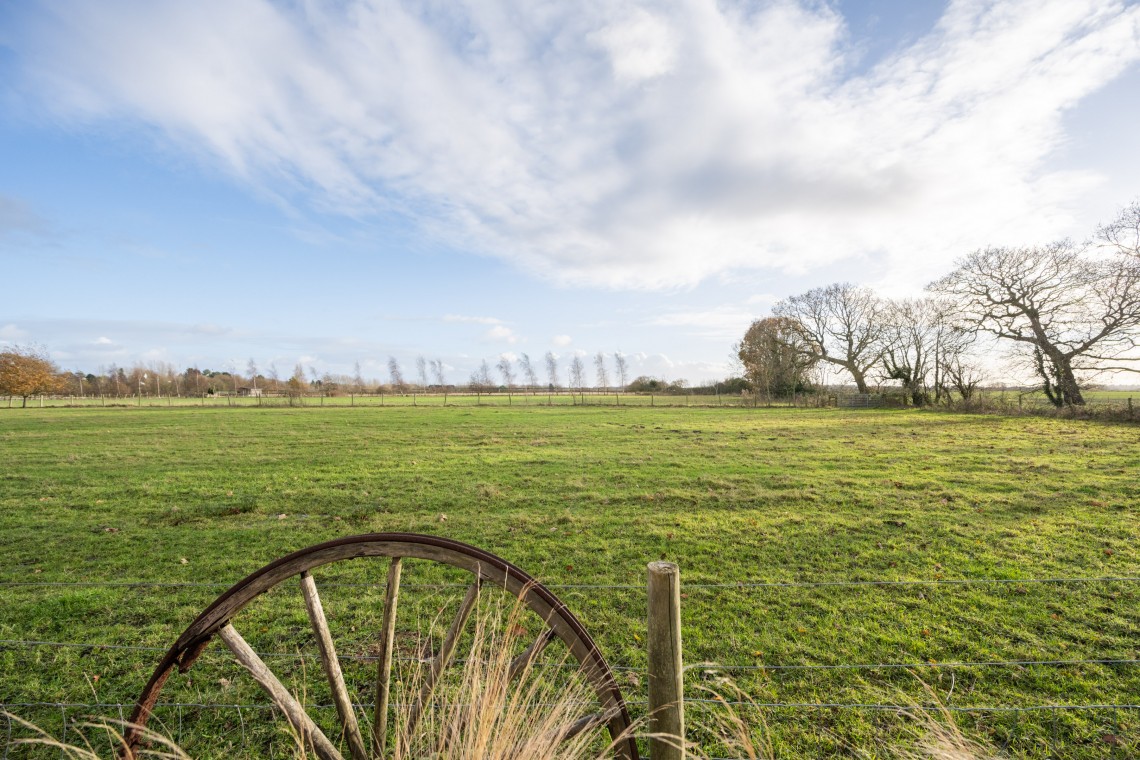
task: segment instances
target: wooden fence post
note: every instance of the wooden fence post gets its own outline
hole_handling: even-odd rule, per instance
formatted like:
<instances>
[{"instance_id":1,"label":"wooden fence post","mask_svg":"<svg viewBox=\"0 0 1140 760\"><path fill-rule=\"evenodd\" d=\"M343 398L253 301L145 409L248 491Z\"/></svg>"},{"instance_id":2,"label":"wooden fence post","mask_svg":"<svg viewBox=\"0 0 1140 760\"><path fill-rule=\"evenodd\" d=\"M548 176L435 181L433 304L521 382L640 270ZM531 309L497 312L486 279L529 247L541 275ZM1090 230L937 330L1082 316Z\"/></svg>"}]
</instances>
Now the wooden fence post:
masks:
<instances>
[{"instance_id":1,"label":"wooden fence post","mask_svg":"<svg viewBox=\"0 0 1140 760\"><path fill-rule=\"evenodd\" d=\"M648 563L648 627L647 634L649 731L653 735L650 739L650 757L654 760L684 760L684 724L683 681L680 618L680 590L679 567L674 563L659 561Z\"/></svg>"}]
</instances>

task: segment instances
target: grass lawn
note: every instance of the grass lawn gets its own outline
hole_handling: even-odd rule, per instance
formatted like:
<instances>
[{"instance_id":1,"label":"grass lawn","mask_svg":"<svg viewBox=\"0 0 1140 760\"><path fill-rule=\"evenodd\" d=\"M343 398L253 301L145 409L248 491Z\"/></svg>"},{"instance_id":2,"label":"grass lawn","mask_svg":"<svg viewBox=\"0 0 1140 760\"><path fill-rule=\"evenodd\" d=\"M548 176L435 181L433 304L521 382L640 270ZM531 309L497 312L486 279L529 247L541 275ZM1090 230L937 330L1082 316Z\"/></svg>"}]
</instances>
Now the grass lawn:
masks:
<instances>
[{"instance_id":1,"label":"grass lawn","mask_svg":"<svg viewBox=\"0 0 1140 760\"><path fill-rule=\"evenodd\" d=\"M1140 659L1140 582L778 587L736 584L788 581L1007 579L1140 576L1140 427L1061 420L898 411L608 407L332 407L0 410L0 639L166 648L203 607L232 582L282 554L334 537L376 531L410 531L448 536L497 553L549 583L595 636L637 712L644 697L644 565L665 558L682 566L685 659L739 668L693 667L687 676L692 698L709 698L706 687L727 694L726 675L757 703L868 705L929 701L923 682L952 707L1140 704L1140 666L1132 664L1024 665L904 668L772 669L792 665ZM161 652L0 643L0 703L133 703ZM959 714L962 726L1018 757L1128 757L1140 752L1140 709ZM746 708L745 715L766 721L779 758L845 756L904 738L912 723L890 711L861 708ZM243 633L258 650L285 654L272 663L286 682L306 676L313 704L329 701L315 661L288 655L316 652L298 593L294 588L272 593L243 613ZM326 601L342 653L367 655L378 626L383 589L330 584L383 582L385 562L358 562L325 573ZM253 709L200 708L168 709L161 717L192 753L234 757L241 730L283 749L287 739ZM196 704L266 703L215 644L188 675L172 677L163 699ZM458 580L434 567L410 566L405 577L410 620L429 621L463 589L430 585ZM59 732L59 709L13 708ZM348 665L347 677L366 692L371 673L364 662ZM181 586L66 585L82 581L202 584ZM694 724L693 736L718 752L708 733Z\"/></svg>"}]
</instances>

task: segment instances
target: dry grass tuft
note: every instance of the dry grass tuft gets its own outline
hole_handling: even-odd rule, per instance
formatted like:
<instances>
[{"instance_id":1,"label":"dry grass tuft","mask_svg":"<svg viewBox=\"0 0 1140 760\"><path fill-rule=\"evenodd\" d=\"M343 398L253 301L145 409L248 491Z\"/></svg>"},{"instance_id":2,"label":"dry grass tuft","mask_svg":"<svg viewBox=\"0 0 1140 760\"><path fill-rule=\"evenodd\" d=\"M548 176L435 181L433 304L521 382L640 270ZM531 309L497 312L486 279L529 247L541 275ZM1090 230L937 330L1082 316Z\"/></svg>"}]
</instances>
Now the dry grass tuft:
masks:
<instances>
[{"instance_id":1,"label":"dry grass tuft","mask_svg":"<svg viewBox=\"0 0 1140 760\"><path fill-rule=\"evenodd\" d=\"M940 704L937 711L920 711L911 714L915 721L918 738L916 745L912 748L896 750L893 754L899 760L1000 760L1004 757L995 750L965 736L958 727L951 713Z\"/></svg>"},{"instance_id":2,"label":"dry grass tuft","mask_svg":"<svg viewBox=\"0 0 1140 760\"><path fill-rule=\"evenodd\" d=\"M117 758L126 746L122 731L131 725L124 721L94 718L76 726L83 744L66 743L55 738L37 726L13 714L4 712L0 713L13 723L23 727L34 735L30 737L15 739L11 742L12 746L33 745L59 750L62 756L71 760L103 760L107 757ZM194 760L172 740L159 732L142 728L142 746L133 753L136 758L153 758L157 760ZM85 731L103 734L110 749L107 756L102 755L87 737Z\"/></svg>"},{"instance_id":3,"label":"dry grass tuft","mask_svg":"<svg viewBox=\"0 0 1140 760\"><path fill-rule=\"evenodd\" d=\"M603 728L567 736L576 721L600 709L591 685L579 670L568 674L561 667L537 668L532 661L513 682L509 677L514 653L520 649L525 628L520 624L523 608L517 604L506 616L486 611L476 614L471 646L461 666L446 671L418 725L409 735L401 720L395 739L395 760L430 757L442 760L514 760L521 757L537 760L575 760L605 756L611 746ZM428 672L423 666L393 690L396 702L411 705L419 696Z\"/></svg>"}]
</instances>

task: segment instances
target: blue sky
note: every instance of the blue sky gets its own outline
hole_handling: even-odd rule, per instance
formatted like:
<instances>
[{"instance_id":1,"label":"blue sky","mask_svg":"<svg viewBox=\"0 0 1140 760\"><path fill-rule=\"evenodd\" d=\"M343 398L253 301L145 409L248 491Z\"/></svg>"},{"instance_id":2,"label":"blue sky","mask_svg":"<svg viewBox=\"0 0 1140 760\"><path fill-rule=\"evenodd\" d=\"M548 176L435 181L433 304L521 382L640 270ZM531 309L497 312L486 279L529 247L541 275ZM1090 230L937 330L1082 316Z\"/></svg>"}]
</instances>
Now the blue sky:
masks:
<instances>
[{"instance_id":1,"label":"blue sky","mask_svg":"<svg viewBox=\"0 0 1140 760\"><path fill-rule=\"evenodd\" d=\"M778 298L843 279L896 295L916 292L976 246L1085 236L1139 194L1140 8L1136 2L1049 0L608 3L196 2L64 1L0 5L0 342L41 343L68 369L145 362L243 370L249 358L287 374L298 361L317 370L383 377L389 355L411 368L417 355L445 360L450 381L464 381L480 360L511 354L625 352L635 372L699 382L725 376L732 342Z\"/></svg>"}]
</instances>

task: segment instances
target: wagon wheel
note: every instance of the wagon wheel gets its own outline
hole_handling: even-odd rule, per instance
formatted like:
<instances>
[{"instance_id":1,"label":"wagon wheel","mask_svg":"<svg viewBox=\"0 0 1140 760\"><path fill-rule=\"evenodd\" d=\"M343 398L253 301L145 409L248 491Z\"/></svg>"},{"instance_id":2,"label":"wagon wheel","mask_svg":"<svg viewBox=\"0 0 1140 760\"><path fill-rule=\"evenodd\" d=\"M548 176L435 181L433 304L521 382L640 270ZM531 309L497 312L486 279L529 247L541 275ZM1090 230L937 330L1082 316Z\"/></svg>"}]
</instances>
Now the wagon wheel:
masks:
<instances>
[{"instance_id":1,"label":"wagon wheel","mask_svg":"<svg viewBox=\"0 0 1140 760\"><path fill-rule=\"evenodd\" d=\"M522 570L495 555L463 543L438 537L401 533L376 533L337 539L294 552L263 567L221 594L182 634L159 663L137 701L124 737L123 757L132 758L163 687L174 668L185 674L215 636L226 644L238 662L253 675L298 732L309 739L321 760L344 760L338 750L232 625L233 618L258 596L298 576L306 607L352 760L367 760L384 757L396 616L402 567L404 559L428 560L471 572L473 580L424 678L419 700L406 712L409 732L417 723L443 669L450 665L463 628L474 608L480 585L494 584L512 595L549 626L511 665L511 677L518 675L556 638L564 643L596 694L600 710L566 727L565 738L605 726L613 740L616 756L622 760L639 760L636 742L629 734L630 716L612 673L588 632L557 597ZM311 570L330 563L361 557L390 557L380 637L372 742L362 738Z\"/></svg>"}]
</instances>

